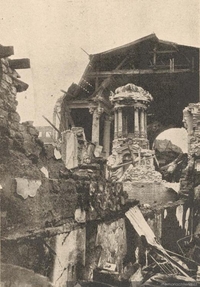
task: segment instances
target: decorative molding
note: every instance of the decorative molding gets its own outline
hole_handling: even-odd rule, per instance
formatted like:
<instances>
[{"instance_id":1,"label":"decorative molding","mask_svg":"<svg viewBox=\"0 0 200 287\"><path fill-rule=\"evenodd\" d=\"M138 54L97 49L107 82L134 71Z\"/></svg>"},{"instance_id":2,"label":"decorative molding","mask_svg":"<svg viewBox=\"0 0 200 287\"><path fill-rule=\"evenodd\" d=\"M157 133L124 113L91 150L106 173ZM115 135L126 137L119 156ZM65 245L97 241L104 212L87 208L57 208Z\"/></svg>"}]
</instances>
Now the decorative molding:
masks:
<instances>
[{"instance_id":1,"label":"decorative molding","mask_svg":"<svg viewBox=\"0 0 200 287\"><path fill-rule=\"evenodd\" d=\"M115 93L111 92L110 99L111 103L120 102L126 100L124 101L129 101L131 100L135 102L141 102L145 104L145 103L149 103L154 100L150 93L146 91L141 87L135 85L131 83L130 83L126 85L118 88L115 91Z\"/></svg>"},{"instance_id":2,"label":"decorative molding","mask_svg":"<svg viewBox=\"0 0 200 287\"><path fill-rule=\"evenodd\" d=\"M96 117L100 117L103 112L104 112L104 108L103 108L100 106L95 106L91 105L90 107L89 105L89 113L91 114L95 114Z\"/></svg>"}]
</instances>

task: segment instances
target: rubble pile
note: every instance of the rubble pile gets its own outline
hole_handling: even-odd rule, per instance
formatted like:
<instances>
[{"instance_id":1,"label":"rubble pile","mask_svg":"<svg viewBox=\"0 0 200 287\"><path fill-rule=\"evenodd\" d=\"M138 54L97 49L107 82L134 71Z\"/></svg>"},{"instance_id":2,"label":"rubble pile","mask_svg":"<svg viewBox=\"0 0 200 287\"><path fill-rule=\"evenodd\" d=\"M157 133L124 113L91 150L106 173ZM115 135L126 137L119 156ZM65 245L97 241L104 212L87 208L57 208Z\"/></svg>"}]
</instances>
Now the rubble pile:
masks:
<instances>
[{"instance_id":1,"label":"rubble pile","mask_svg":"<svg viewBox=\"0 0 200 287\"><path fill-rule=\"evenodd\" d=\"M0 150L1 162L1 177L9 173L12 175L17 174L31 177L36 178L40 177L40 173L35 169L32 163L35 159L35 163L39 158L39 154L41 153L42 147L38 140L38 133L36 129L32 126L30 122L20 124L20 115L16 112L17 104L16 95L20 88L17 84L18 79L19 75L16 71L10 68L9 64L9 60L6 58L2 58L0 64L2 73L1 77L0 86L0 110L1 114L0 123L0 133L1 146ZM29 86L25 84L25 90ZM22 161L24 161L24 165L20 165ZM32 166L31 172L28 166Z\"/></svg>"}]
</instances>

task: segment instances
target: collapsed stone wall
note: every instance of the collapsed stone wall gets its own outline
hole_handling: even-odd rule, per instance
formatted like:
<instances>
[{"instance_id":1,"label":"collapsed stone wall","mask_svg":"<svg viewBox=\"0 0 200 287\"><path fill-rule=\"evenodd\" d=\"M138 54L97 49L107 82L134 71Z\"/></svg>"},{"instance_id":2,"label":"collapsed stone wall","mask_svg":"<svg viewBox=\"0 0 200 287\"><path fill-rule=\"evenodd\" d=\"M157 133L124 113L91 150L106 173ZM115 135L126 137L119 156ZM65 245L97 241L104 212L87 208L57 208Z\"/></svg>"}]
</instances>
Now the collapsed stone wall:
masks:
<instances>
[{"instance_id":1,"label":"collapsed stone wall","mask_svg":"<svg viewBox=\"0 0 200 287\"><path fill-rule=\"evenodd\" d=\"M41 174L37 168L32 163L33 158L39 158L39 155L42 149L42 144L37 140L38 132L30 123L20 124L20 117L16 110L18 105L16 98L18 91L21 91L18 86L16 82L19 76L17 72L10 68L8 58L2 58L0 62L1 75L0 84L0 111L1 115L0 120L0 139L1 145L0 149L1 163L1 171L0 173L1 177L1 181L7 174L14 175L20 175L28 176L31 178L37 178L41 177ZM28 88L28 85L25 84L24 90ZM23 162L25 164L20 164ZM31 168L27 167L31 166Z\"/></svg>"},{"instance_id":2,"label":"collapsed stone wall","mask_svg":"<svg viewBox=\"0 0 200 287\"><path fill-rule=\"evenodd\" d=\"M20 123L20 117L16 110L17 106L16 95L20 88L16 82L18 76L17 72L10 67L8 58L2 58L0 61L0 177L1 199L1 233L2 261L12 267L16 265L27 268L53 279L53 271L56 264L55 259L57 250L55 236L71 233L75 224L74 219L77 207L85 208L83 200L86 191L81 183L85 181L85 177L76 173L72 176L65 166L61 159L56 159L54 155L54 147L51 145L45 146L38 138L39 133L32 124L31 122ZM1 278L5 281L9 279L4 270ZM28 282L24 271L21 280ZM37 280L33 273L31 281ZM28 87L28 85L23 84L24 89ZM75 239L74 246L77 243Z\"/></svg>"},{"instance_id":3,"label":"collapsed stone wall","mask_svg":"<svg viewBox=\"0 0 200 287\"><path fill-rule=\"evenodd\" d=\"M10 68L8 59L2 58L0 64L2 74L0 84L0 110L1 114L0 123L0 157L1 161L0 168L0 176L2 191L2 212L3 216L2 225L2 236L22 234L35 228L43 228L48 221L51 225L61 219L67 217L72 217L76 208L77 200L75 181L67 181L60 176L59 172L66 169L63 162L55 159L52 146L45 148L44 144L38 139L38 132L30 122L20 124L20 117L16 111L17 105L16 95L19 88L16 84L18 74ZM41 169L43 168L49 174L45 176ZM62 208L65 202L67 208Z\"/></svg>"},{"instance_id":4,"label":"collapsed stone wall","mask_svg":"<svg viewBox=\"0 0 200 287\"><path fill-rule=\"evenodd\" d=\"M115 188L106 183L101 177L100 165L96 164L95 170L91 170L85 169L81 170L77 169L72 172L67 170L61 159L56 159L54 152L54 146L50 145L45 145L38 138L39 133L31 122L20 123L20 117L16 110L17 108L17 93L29 88L26 84L18 81L19 74L10 67L10 63L8 58L1 58L0 63L0 178L2 211L1 218L2 262L27 268L55 280L61 275L59 274L54 275L57 257L59 259L58 248L59 236L65 238L69 234L73 235L74 229L79 230L79 224L75 221L78 209L81 216L87 210L87 218L83 217L83 222L108 215L110 209L114 213L124 206L125 202L123 193L120 189L115 193ZM109 201L106 206L105 204L109 197ZM69 243L66 239L66 247ZM105 192L105 186L108 186ZM77 244L76 239L74 244Z\"/></svg>"}]
</instances>

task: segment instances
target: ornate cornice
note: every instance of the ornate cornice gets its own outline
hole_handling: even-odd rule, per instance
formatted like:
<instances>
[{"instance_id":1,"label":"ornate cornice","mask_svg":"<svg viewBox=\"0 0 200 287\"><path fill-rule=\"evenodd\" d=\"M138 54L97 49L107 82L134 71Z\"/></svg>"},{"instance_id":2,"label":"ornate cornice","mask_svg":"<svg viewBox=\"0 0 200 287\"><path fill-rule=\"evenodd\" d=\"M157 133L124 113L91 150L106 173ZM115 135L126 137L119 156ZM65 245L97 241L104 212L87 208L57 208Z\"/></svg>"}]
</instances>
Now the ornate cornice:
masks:
<instances>
[{"instance_id":1,"label":"ornate cornice","mask_svg":"<svg viewBox=\"0 0 200 287\"><path fill-rule=\"evenodd\" d=\"M124 86L120 87L115 90L115 93L111 92L110 99L111 103L113 103L118 102L116 103L127 101L127 103L131 101L132 102L136 102L134 103L140 102L144 104L149 104L152 100L153 102L153 98L150 93L146 91L141 87L135 85L131 83Z\"/></svg>"}]
</instances>

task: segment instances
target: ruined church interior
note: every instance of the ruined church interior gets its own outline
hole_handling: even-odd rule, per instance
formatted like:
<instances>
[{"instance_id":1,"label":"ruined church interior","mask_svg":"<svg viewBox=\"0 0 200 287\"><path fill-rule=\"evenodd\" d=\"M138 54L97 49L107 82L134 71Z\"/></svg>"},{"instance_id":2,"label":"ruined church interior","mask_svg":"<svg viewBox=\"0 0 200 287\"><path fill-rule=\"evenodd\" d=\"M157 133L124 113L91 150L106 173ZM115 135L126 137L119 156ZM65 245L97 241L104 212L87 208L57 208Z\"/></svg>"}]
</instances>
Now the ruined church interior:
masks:
<instances>
[{"instance_id":1,"label":"ruined church interior","mask_svg":"<svg viewBox=\"0 0 200 287\"><path fill-rule=\"evenodd\" d=\"M14 52L13 47L0 45L0 143L1 235L1 278L2 286L32 286L77 287L81 286L114 287L153 286L165 283L196 284L200 279L200 102L199 48L183 45L159 39L154 33L133 42L101 53L89 55L89 62L79 82L71 85L55 103L52 120L47 119L47 126L34 126L31 121L20 123L20 117L16 110L17 104L16 95L27 90L29 86L19 78L20 69L31 69L31 59L10 59ZM159 135L171 129L184 131L186 136L186 151L175 145L172 141L159 139Z\"/></svg>"}]
</instances>

